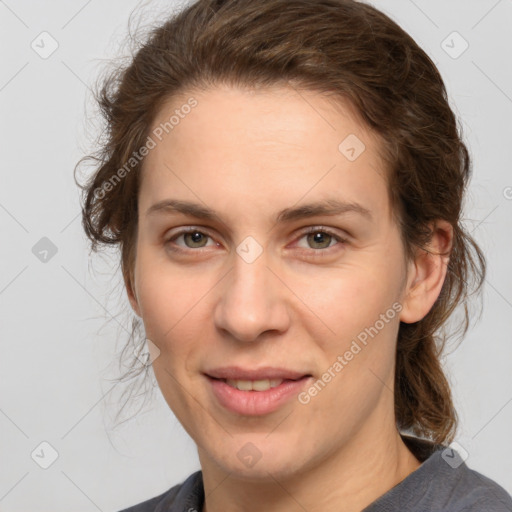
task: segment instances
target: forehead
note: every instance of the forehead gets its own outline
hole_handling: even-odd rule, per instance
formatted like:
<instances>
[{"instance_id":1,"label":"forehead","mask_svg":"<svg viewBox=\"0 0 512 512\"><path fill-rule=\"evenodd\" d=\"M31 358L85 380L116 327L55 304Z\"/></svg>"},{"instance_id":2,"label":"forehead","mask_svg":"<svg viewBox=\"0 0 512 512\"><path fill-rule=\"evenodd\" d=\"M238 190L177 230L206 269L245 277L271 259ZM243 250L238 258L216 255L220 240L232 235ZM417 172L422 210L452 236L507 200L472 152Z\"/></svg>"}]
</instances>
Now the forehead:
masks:
<instances>
[{"instance_id":1,"label":"forehead","mask_svg":"<svg viewBox=\"0 0 512 512\"><path fill-rule=\"evenodd\" d=\"M179 194L217 206L224 206L242 197L246 205L265 207L289 206L290 202L297 203L303 195L310 199L320 199L338 194L343 200L364 202L380 210L379 215L388 209L385 170L379 154L380 140L360 120L350 105L313 91L284 87L245 89L224 86L203 90L193 90L167 101L159 111L151 127L150 133L156 144L144 161L140 200L145 205Z\"/></svg>"}]
</instances>

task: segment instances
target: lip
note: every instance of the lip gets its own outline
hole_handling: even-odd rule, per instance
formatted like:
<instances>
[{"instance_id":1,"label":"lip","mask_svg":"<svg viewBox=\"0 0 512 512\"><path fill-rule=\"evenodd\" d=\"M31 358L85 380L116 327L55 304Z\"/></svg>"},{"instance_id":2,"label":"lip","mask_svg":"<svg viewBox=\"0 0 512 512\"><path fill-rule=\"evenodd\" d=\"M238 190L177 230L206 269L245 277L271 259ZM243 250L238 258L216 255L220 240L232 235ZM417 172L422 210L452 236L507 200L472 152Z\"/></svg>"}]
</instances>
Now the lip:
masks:
<instances>
[{"instance_id":1,"label":"lip","mask_svg":"<svg viewBox=\"0 0 512 512\"><path fill-rule=\"evenodd\" d=\"M290 400L298 395L306 386L312 378L311 375L278 368L263 368L252 370L231 367L221 369L205 374L209 387L214 398L222 407L236 414L250 416L260 416L272 413L284 405ZM284 379L280 385L265 391L241 391L227 384L223 379L246 380L260 380L271 379ZM212 373L223 376L217 378Z\"/></svg>"},{"instance_id":2,"label":"lip","mask_svg":"<svg viewBox=\"0 0 512 512\"><path fill-rule=\"evenodd\" d=\"M303 377L311 374L307 371L303 372L276 367L262 367L254 369L246 369L236 366L230 366L209 370L204 372L207 376L219 379L248 380L278 379L291 380L297 380Z\"/></svg>"}]
</instances>

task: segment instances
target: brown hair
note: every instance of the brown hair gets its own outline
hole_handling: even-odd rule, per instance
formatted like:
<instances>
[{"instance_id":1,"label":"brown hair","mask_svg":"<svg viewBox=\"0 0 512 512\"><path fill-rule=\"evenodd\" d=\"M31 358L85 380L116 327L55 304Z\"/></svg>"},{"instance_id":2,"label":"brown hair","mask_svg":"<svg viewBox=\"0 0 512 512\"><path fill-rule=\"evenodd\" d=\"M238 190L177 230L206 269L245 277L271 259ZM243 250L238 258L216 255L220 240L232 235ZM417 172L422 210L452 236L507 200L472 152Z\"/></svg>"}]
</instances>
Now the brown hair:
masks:
<instances>
[{"instance_id":1,"label":"brown hair","mask_svg":"<svg viewBox=\"0 0 512 512\"><path fill-rule=\"evenodd\" d=\"M406 256L411 257L415 247L424 247L432 233L428 223L443 218L453 226L454 236L447 276L438 299L423 320L410 324L400 323L397 344L395 386L395 412L398 429L439 442L450 442L455 434L458 419L440 359L448 337L445 325L458 305L464 308L456 332L463 335L469 327L468 296L480 290L485 274L485 259L477 244L463 228L461 220L462 203L471 173L470 155L462 139L461 129L450 107L442 78L433 62L408 34L386 15L370 5L352 0L198 0L154 29L128 65L110 72L96 97L108 129L97 153L84 158L94 160L97 169L83 188L83 226L95 252L99 244L119 244L125 286L131 287L137 231L137 203L142 163L137 163L114 187L103 187L146 141L152 122L164 101L193 89L202 89L222 83L242 87L260 87L291 84L313 91L330 94L354 107L364 122L380 137L382 156L388 167L390 197L395 218L401 230Z\"/></svg>"}]
</instances>

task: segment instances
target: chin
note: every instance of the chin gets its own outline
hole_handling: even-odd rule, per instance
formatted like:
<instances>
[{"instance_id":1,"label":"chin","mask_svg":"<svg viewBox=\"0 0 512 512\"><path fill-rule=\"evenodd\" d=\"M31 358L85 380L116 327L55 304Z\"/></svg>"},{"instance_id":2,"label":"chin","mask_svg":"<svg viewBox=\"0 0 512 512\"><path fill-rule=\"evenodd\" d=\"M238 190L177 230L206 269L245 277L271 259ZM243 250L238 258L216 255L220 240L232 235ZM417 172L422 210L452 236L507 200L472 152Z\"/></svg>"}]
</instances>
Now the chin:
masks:
<instances>
[{"instance_id":1,"label":"chin","mask_svg":"<svg viewBox=\"0 0 512 512\"><path fill-rule=\"evenodd\" d=\"M233 478L247 481L260 482L275 482L275 480L284 480L301 471L303 464L298 458L297 448L290 443L286 443L277 436L273 441L265 440L266 434L259 437L254 435L244 436L235 443L230 443L219 453L219 444L208 454L222 470ZM305 455L299 452L302 457Z\"/></svg>"},{"instance_id":2,"label":"chin","mask_svg":"<svg viewBox=\"0 0 512 512\"><path fill-rule=\"evenodd\" d=\"M268 483L275 483L275 481L283 481L288 479L300 471L300 468L295 466L296 462L292 455L288 461L270 460L264 461L263 458L251 468L243 468L239 463L235 462L224 469L230 473L231 478L237 479L249 482Z\"/></svg>"}]
</instances>

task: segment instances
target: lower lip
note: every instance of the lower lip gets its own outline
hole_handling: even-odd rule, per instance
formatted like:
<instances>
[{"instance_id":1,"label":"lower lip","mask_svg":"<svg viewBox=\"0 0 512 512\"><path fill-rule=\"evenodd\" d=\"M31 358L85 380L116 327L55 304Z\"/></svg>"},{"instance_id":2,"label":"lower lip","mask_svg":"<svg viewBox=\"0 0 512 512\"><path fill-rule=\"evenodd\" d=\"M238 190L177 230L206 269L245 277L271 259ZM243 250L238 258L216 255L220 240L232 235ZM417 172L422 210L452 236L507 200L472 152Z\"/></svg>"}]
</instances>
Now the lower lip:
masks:
<instances>
[{"instance_id":1,"label":"lower lip","mask_svg":"<svg viewBox=\"0 0 512 512\"><path fill-rule=\"evenodd\" d=\"M229 385L225 381L206 376L209 382L214 395L220 404L227 409L238 414L254 416L268 414L276 410L292 398L297 396L304 387L311 377L306 376L297 380L284 380L280 385L265 391L242 391Z\"/></svg>"}]
</instances>

